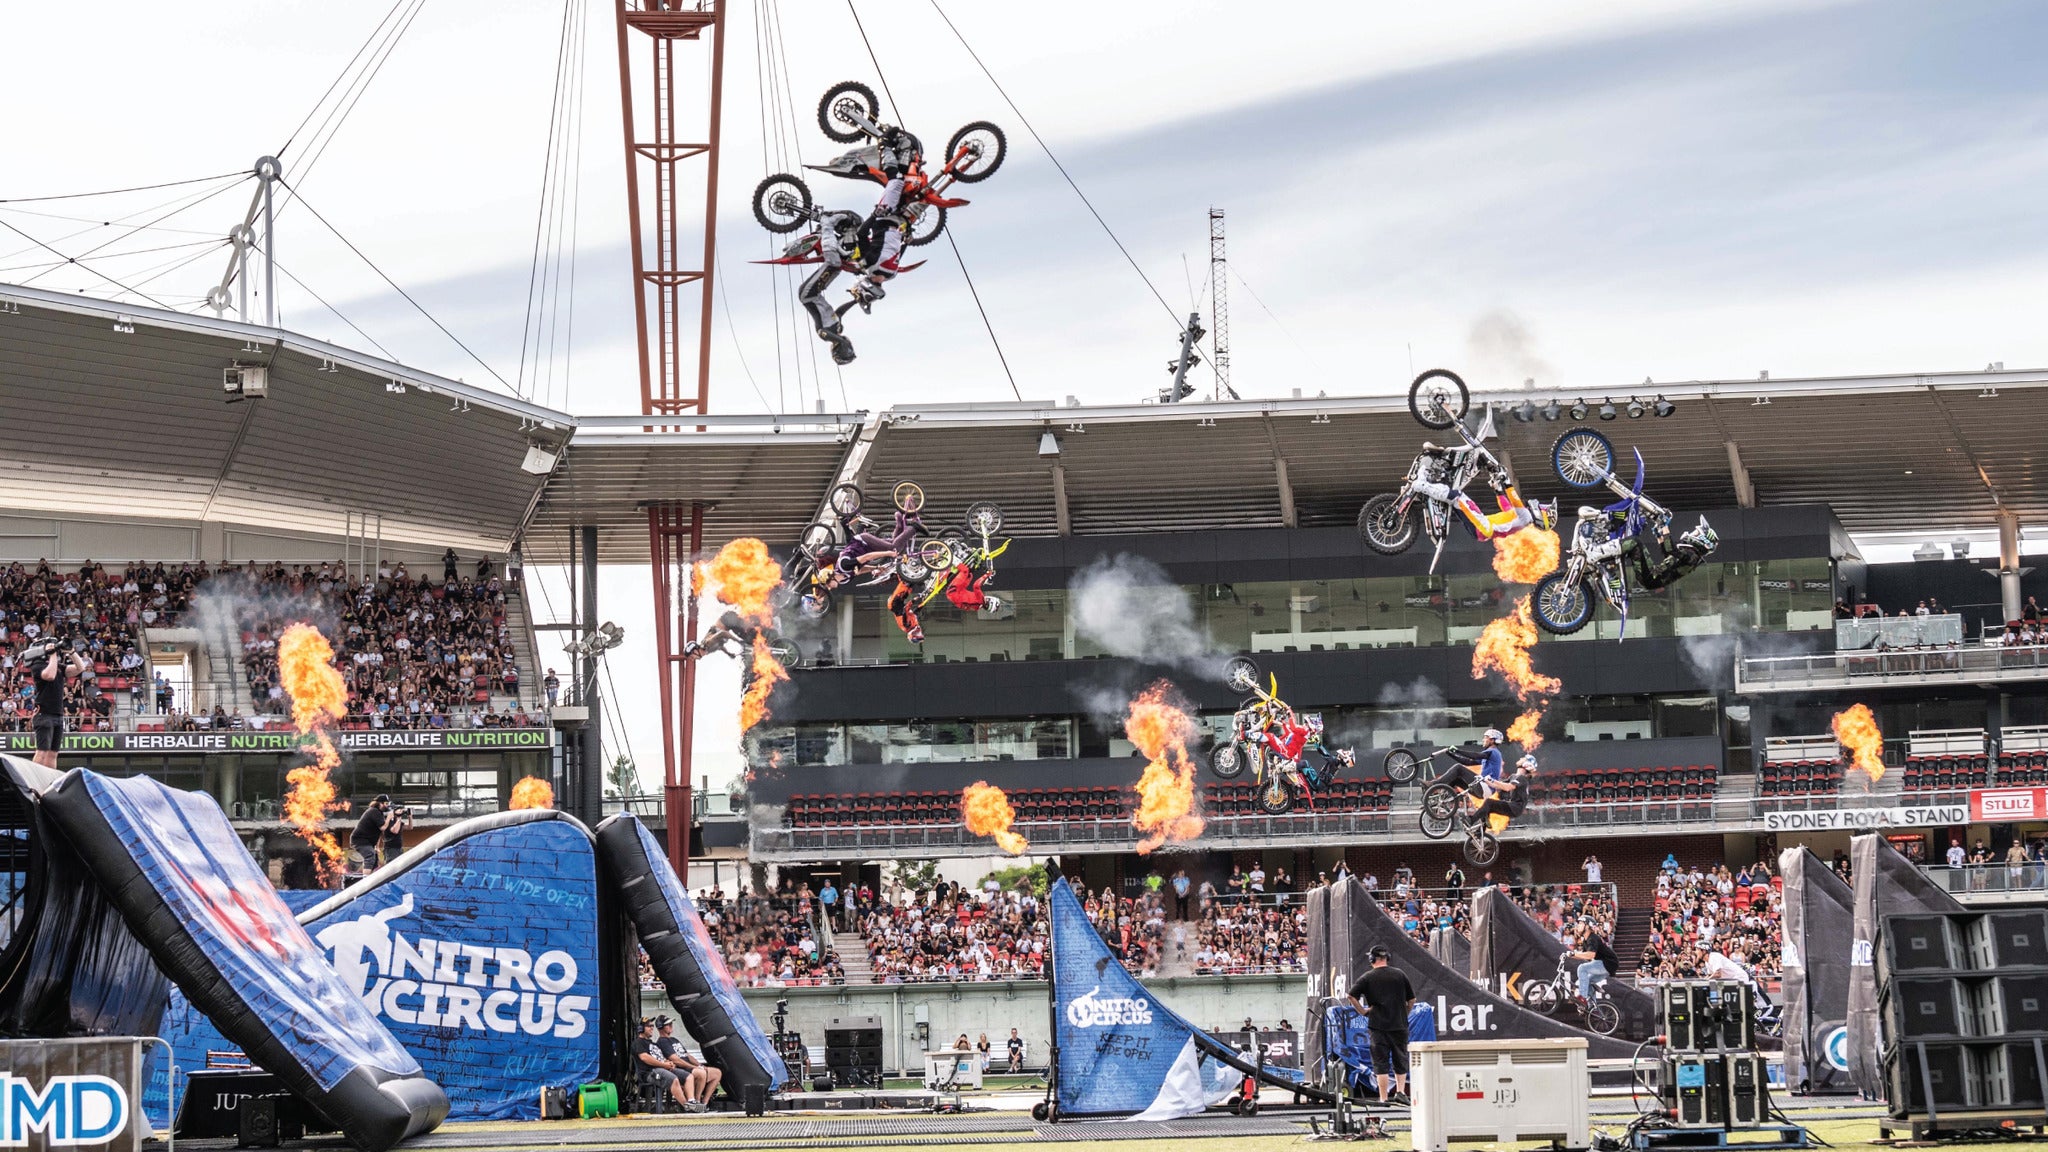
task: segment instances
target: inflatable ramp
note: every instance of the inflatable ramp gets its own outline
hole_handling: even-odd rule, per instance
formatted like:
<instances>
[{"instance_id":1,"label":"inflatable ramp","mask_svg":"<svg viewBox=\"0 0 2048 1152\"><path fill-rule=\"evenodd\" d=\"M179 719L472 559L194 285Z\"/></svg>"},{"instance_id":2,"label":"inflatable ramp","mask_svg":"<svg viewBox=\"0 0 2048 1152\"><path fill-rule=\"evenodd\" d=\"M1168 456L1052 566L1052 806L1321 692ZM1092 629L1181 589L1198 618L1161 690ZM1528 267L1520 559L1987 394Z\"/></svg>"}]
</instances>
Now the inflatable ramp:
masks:
<instances>
[{"instance_id":1,"label":"inflatable ramp","mask_svg":"<svg viewBox=\"0 0 2048 1152\"><path fill-rule=\"evenodd\" d=\"M1854 894L1852 888L1811 850L1801 847L1782 851L1778 868L1783 882L1781 965L1784 1012L1783 1042L1787 1083L1794 1091L1810 1093L1846 1093L1855 1091L1848 1072L1847 1011L1854 933Z\"/></svg>"},{"instance_id":2,"label":"inflatable ramp","mask_svg":"<svg viewBox=\"0 0 2048 1152\"><path fill-rule=\"evenodd\" d=\"M723 1088L737 1100L747 1086L782 1087L787 1070L740 993L687 892L658 843L636 816L624 812L599 823L596 839L609 882L618 893L654 969L664 985L685 1029L701 1048L706 1061L724 1072Z\"/></svg>"},{"instance_id":3,"label":"inflatable ramp","mask_svg":"<svg viewBox=\"0 0 2048 1152\"><path fill-rule=\"evenodd\" d=\"M1122 1117L1159 1122L1194 1115L1230 1096L1249 1074L1318 1101L1328 1099L1323 1092L1300 1085L1294 1070L1258 1069L1231 1047L1195 1027L1161 1003L1123 967L1094 928L1065 877L1054 881L1048 895L1052 945L1050 994L1057 1061L1055 1076L1057 1118Z\"/></svg>"},{"instance_id":4,"label":"inflatable ramp","mask_svg":"<svg viewBox=\"0 0 2048 1152\"><path fill-rule=\"evenodd\" d=\"M1589 1059L1628 1059L1635 1051L1637 1044L1584 1031L1553 1018L1529 1010L1474 983L1465 973L1454 971L1437 960L1428 949L1401 930L1355 876L1346 876L1330 885L1309 891L1308 1002L1304 1012L1309 1030L1302 1043L1310 1082L1321 1082L1324 1073L1325 1009L1368 969L1370 948L1380 944L1389 950L1391 965L1403 971L1413 986L1418 1002L1433 1006L1440 1039L1457 1040L1568 1037L1587 1039Z\"/></svg>"},{"instance_id":5,"label":"inflatable ramp","mask_svg":"<svg viewBox=\"0 0 2048 1152\"><path fill-rule=\"evenodd\" d=\"M1962 905L1893 847L1880 833L1854 835L1850 845L1853 899L1852 940L1846 1001L1845 1041L1850 1077L1857 1090L1868 1099L1882 1099L1886 1088L1879 1061L1880 1036L1877 1018L1877 987L1872 957L1880 916L1923 912L1938 913L1962 911Z\"/></svg>"},{"instance_id":6,"label":"inflatable ramp","mask_svg":"<svg viewBox=\"0 0 2048 1152\"><path fill-rule=\"evenodd\" d=\"M114 779L76 768L52 782L38 781L36 798L51 833L60 833L158 968L239 1047L365 1152L378 1152L439 1124L449 1110L447 1098L335 972L256 867L215 801L201 794L175 791L148 777Z\"/></svg>"},{"instance_id":7,"label":"inflatable ramp","mask_svg":"<svg viewBox=\"0 0 2048 1152\"><path fill-rule=\"evenodd\" d=\"M1474 896L1470 978L1511 1001L1522 1002L1521 988L1531 982L1544 983L1553 979L1565 946L1499 887L1483 889ZM1654 997L1622 981L1618 972L1608 981L1608 994L1621 1016L1613 1037L1636 1042L1657 1034L1660 1017ZM1585 1016L1574 1003L1560 1003L1556 1019L1583 1029Z\"/></svg>"}]
</instances>

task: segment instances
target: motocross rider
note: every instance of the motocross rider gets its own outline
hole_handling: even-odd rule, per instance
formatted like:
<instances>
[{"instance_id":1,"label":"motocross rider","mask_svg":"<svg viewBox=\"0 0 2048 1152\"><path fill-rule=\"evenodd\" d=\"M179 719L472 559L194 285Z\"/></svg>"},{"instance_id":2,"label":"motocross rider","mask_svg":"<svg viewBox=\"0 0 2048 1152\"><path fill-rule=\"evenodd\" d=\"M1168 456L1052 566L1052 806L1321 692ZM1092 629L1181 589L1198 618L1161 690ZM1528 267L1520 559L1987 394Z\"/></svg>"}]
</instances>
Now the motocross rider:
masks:
<instances>
[{"instance_id":1,"label":"motocross rider","mask_svg":"<svg viewBox=\"0 0 2048 1152\"><path fill-rule=\"evenodd\" d=\"M767 630L749 622L734 610L721 614L716 626L701 639L687 643L682 654L686 658L693 658L714 650L731 654L728 644L736 641L742 654L751 648L755 637Z\"/></svg>"},{"instance_id":2,"label":"motocross rider","mask_svg":"<svg viewBox=\"0 0 2048 1152\"><path fill-rule=\"evenodd\" d=\"M918 590L899 574L887 603L890 612L910 643L914 645L921 645L925 638L917 610Z\"/></svg>"},{"instance_id":3,"label":"motocross rider","mask_svg":"<svg viewBox=\"0 0 2048 1152\"><path fill-rule=\"evenodd\" d=\"M1413 487L1414 492L1456 507L1467 519L1481 541L1507 535L1538 522L1544 507L1524 501L1504 468L1496 465L1488 468L1488 479L1495 492L1500 511L1490 514L1484 512L1478 503L1461 490L1454 491L1449 485L1440 481L1418 480ZM1423 453L1447 461L1452 452L1425 441ZM1445 469L1440 465L1431 472L1444 473Z\"/></svg>"},{"instance_id":4,"label":"motocross rider","mask_svg":"<svg viewBox=\"0 0 2048 1152\"><path fill-rule=\"evenodd\" d=\"M819 223L820 268L805 280L798 293L799 302L811 313L820 336L833 344L833 362L844 365L856 359L853 346L844 334L841 316L852 303L858 303L866 313L885 294L882 284L896 274L908 224L902 209L907 174L912 170L916 157L914 136L890 127L880 143L880 163L885 180L884 189L873 210L864 220L851 211L825 212ZM849 256L856 256L865 274L852 290L852 302L836 307L824 300L824 293L838 276Z\"/></svg>"},{"instance_id":5,"label":"motocross rider","mask_svg":"<svg viewBox=\"0 0 2048 1152\"><path fill-rule=\"evenodd\" d=\"M1653 560L1639 536L1626 535L1628 515L1625 504L1610 508L1582 507L1579 514L1582 521L1605 519L1608 538L1588 549L1586 559L1595 564L1633 554L1639 583L1645 591L1655 591L1670 585L1697 568L1718 545L1718 536L1702 517L1696 526L1673 539L1671 532L1671 513L1655 505L1647 517L1656 539L1660 558Z\"/></svg>"},{"instance_id":6,"label":"motocross rider","mask_svg":"<svg viewBox=\"0 0 2048 1152\"><path fill-rule=\"evenodd\" d=\"M1320 720L1313 725L1302 722L1285 702L1274 698L1260 705L1259 738L1274 756L1299 764L1310 773L1312 783L1320 784L1332 779L1340 767L1354 764L1354 754L1349 750L1330 750L1322 745ZM1305 757L1310 750L1316 753L1320 763L1312 768Z\"/></svg>"}]
</instances>

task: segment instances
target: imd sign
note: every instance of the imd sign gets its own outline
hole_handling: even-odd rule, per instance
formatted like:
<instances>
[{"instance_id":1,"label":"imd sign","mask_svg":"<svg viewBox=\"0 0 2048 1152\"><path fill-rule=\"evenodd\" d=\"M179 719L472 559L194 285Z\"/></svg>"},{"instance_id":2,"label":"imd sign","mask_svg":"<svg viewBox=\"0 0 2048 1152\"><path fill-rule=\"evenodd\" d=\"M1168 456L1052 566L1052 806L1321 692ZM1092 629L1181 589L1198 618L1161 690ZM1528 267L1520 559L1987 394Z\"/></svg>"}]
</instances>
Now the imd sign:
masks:
<instances>
[{"instance_id":1,"label":"imd sign","mask_svg":"<svg viewBox=\"0 0 2048 1152\"><path fill-rule=\"evenodd\" d=\"M0 1149L89 1149L93 1152L131 1152L141 1146L142 1128L136 1102L141 1041L133 1038L0 1041Z\"/></svg>"}]
</instances>

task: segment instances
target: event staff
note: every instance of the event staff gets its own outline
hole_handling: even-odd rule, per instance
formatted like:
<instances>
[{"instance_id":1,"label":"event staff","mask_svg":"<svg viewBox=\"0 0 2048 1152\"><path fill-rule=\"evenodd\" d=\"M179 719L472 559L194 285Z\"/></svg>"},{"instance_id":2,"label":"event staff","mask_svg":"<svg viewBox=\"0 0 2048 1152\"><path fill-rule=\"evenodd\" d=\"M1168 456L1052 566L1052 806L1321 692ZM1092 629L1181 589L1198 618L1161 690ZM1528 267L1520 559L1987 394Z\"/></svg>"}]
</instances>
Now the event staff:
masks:
<instances>
[{"instance_id":1,"label":"event staff","mask_svg":"<svg viewBox=\"0 0 2048 1152\"><path fill-rule=\"evenodd\" d=\"M1406 1088L1409 1069L1408 1039L1409 1015L1415 1000L1413 988L1405 974L1390 966L1390 952L1384 945L1375 945L1369 952L1371 968L1352 985L1345 1002L1367 1016L1371 1053L1381 1103L1409 1104Z\"/></svg>"},{"instance_id":2,"label":"event staff","mask_svg":"<svg viewBox=\"0 0 2048 1152\"><path fill-rule=\"evenodd\" d=\"M629 1054L643 1083L651 1083L658 1086L686 1111L696 1111L700 1108L688 1097L672 1063L660 1054L654 1040L655 1024L652 1019L642 1019L638 1033L629 1046Z\"/></svg>"},{"instance_id":3,"label":"event staff","mask_svg":"<svg viewBox=\"0 0 2048 1152\"><path fill-rule=\"evenodd\" d=\"M656 1048L672 1069L684 1076L683 1087L686 1099L695 1105L694 1110L702 1111L707 1109L722 1080L722 1071L694 1058L680 1040L673 1035L674 1023L668 1016L658 1018L659 1037L656 1042Z\"/></svg>"},{"instance_id":4,"label":"event staff","mask_svg":"<svg viewBox=\"0 0 2048 1152\"><path fill-rule=\"evenodd\" d=\"M33 759L39 766L55 769L65 730L65 714L68 682L84 674L91 668L83 656L66 641L51 635L41 646L26 653L28 665L35 670L34 693L37 710L33 723L36 751Z\"/></svg>"}]
</instances>

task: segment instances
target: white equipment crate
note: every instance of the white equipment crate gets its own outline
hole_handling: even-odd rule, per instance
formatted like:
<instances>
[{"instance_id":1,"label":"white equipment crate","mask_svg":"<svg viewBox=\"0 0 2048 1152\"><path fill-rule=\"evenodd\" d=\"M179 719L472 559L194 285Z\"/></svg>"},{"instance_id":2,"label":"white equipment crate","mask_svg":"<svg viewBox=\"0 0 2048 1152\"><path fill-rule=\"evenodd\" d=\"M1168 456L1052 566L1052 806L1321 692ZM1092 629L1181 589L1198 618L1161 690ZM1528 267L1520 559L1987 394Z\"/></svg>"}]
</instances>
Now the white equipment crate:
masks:
<instances>
[{"instance_id":1,"label":"white equipment crate","mask_svg":"<svg viewBox=\"0 0 2048 1152\"><path fill-rule=\"evenodd\" d=\"M931 1090L948 1090L981 1089L983 1085L983 1063L979 1052L955 1050L926 1051L924 1086Z\"/></svg>"},{"instance_id":2,"label":"white equipment crate","mask_svg":"<svg viewBox=\"0 0 2048 1152\"><path fill-rule=\"evenodd\" d=\"M1446 1152L1451 1142L1494 1142L1553 1141L1569 1150L1590 1148L1589 1109L1590 1087L1585 1039L1549 1039L1417 1042L1411 1046L1412 1148L1417 1152Z\"/></svg>"}]
</instances>

